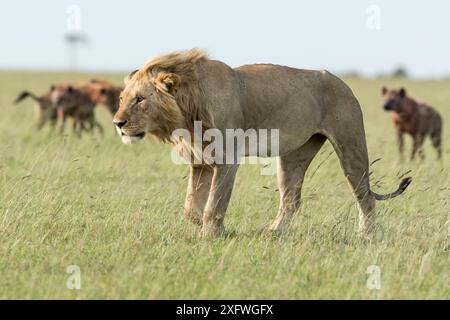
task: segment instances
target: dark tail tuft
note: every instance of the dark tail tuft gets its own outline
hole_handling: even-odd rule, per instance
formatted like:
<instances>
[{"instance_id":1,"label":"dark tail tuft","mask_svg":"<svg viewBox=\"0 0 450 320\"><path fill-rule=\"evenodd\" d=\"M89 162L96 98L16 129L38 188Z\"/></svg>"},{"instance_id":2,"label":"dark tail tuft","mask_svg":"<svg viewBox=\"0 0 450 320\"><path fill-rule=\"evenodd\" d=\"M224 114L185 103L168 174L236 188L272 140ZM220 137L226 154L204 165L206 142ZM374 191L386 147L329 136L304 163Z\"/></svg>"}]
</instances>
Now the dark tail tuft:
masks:
<instances>
[{"instance_id":1,"label":"dark tail tuft","mask_svg":"<svg viewBox=\"0 0 450 320\"><path fill-rule=\"evenodd\" d=\"M402 179L400 184L399 187L400 194L403 193L410 184L412 181L412 177L407 177L403 179Z\"/></svg>"},{"instance_id":2,"label":"dark tail tuft","mask_svg":"<svg viewBox=\"0 0 450 320\"><path fill-rule=\"evenodd\" d=\"M403 179L402 179L399 186L397 190L391 193L383 195L375 193L376 192L371 191L371 192L374 196L376 200L385 200L390 199L402 194L410 184L412 182L412 178L411 177L407 177Z\"/></svg>"},{"instance_id":3,"label":"dark tail tuft","mask_svg":"<svg viewBox=\"0 0 450 320\"><path fill-rule=\"evenodd\" d=\"M24 91L20 93L16 99L15 98L14 104L16 104L20 102L25 99L25 98L30 97L36 101L40 100L33 94L27 91Z\"/></svg>"}]
</instances>

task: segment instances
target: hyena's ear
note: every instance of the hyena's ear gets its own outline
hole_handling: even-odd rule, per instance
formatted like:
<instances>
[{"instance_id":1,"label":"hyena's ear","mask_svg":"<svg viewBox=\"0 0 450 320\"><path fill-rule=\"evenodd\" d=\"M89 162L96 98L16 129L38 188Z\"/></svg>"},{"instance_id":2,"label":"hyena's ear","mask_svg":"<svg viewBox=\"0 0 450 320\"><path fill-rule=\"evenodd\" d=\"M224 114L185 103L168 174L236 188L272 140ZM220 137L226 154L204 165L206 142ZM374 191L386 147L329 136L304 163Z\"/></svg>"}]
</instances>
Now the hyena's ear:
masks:
<instances>
[{"instance_id":1,"label":"hyena's ear","mask_svg":"<svg viewBox=\"0 0 450 320\"><path fill-rule=\"evenodd\" d=\"M381 90L381 94L384 95L388 92L388 90L384 85Z\"/></svg>"},{"instance_id":2,"label":"hyena's ear","mask_svg":"<svg viewBox=\"0 0 450 320\"><path fill-rule=\"evenodd\" d=\"M132 78L139 70L137 69L133 71L130 74L124 78L124 84L127 85L127 84Z\"/></svg>"},{"instance_id":3,"label":"hyena's ear","mask_svg":"<svg viewBox=\"0 0 450 320\"><path fill-rule=\"evenodd\" d=\"M402 99L403 98L406 96L406 90L402 87L401 89L400 87L399 94Z\"/></svg>"},{"instance_id":4,"label":"hyena's ear","mask_svg":"<svg viewBox=\"0 0 450 320\"><path fill-rule=\"evenodd\" d=\"M50 89L50 93L51 92L55 90L55 85L52 84L50 87L49 91Z\"/></svg>"},{"instance_id":5,"label":"hyena's ear","mask_svg":"<svg viewBox=\"0 0 450 320\"><path fill-rule=\"evenodd\" d=\"M155 76L154 81L154 83L157 89L163 92L170 93L168 94L174 95L181 81L180 77L178 75L174 73L164 72L160 72Z\"/></svg>"}]
</instances>

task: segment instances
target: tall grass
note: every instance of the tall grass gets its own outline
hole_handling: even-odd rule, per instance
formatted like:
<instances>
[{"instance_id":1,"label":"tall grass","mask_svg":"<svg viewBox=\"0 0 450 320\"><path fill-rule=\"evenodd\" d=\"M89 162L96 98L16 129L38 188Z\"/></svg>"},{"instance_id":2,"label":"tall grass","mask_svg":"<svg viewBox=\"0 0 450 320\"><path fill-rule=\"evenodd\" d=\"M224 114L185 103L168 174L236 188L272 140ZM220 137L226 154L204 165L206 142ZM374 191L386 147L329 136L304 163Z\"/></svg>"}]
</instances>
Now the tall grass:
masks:
<instances>
[{"instance_id":1,"label":"tall grass","mask_svg":"<svg viewBox=\"0 0 450 320\"><path fill-rule=\"evenodd\" d=\"M97 113L106 130L105 137L84 135L80 140L69 133L60 137L47 128L38 133L33 127L34 105L29 101L19 105L12 105L15 96L22 88L44 93L52 82L87 79L93 75L84 74L0 72L0 220L0 298L125 299L171 298L318 299L450 298L450 196L449 157L450 81L367 80L347 79L362 105L371 160L382 158L371 167L373 189L379 192L392 191L398 184L400 175L411 169L414 181L404 195L392 200L377 203L379 229L373 241L363 241L356 237L357 207L331 146L327 143L310 166L303 189L302 210L285 234L275 236L265 231L276 214L278 203L276 177L259 175L260 166L245 165L240 169L226 220L227 236L216 240L198 238L199 229L183 219L182 209L188 170L187 166L171 164L169 147L150 140L131 146L122 145L110 124L111 118L105 109L98 108ZM428 140L426 144L426 160L421 163L398 163L394 131L387 114L382 111L379 93L383 84L396 87L404 85L410 93L436 106L444 117L444 161L439 164ZM81 270L81 290L69 290L66 286L68 265L78 265ZM380 267L381 286L379 290L369 290L367 268L372 265ZM104 75L108 79L120 84L123 75Z\"/></svg>"}]
</instances>

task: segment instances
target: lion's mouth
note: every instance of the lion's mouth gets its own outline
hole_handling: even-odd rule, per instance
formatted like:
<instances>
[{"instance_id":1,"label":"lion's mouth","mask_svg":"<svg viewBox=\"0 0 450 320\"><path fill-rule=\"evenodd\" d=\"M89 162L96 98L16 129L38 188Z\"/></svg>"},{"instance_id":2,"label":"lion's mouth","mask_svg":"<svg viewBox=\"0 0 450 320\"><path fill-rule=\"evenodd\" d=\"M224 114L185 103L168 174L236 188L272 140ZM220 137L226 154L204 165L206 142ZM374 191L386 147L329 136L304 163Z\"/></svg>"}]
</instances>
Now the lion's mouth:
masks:
<instances>
[{"instance_id":1,"label":"lion's mouth","mask_svg":"<svg viewBox=\"0 0 450 320\"><path fill-rule=\"evenodd\" d=\"M140 138L142 139L145 135L145 132L142 132L134 136Z\"/></svg>"},{"instance_id":2,"label":"lion's mouth","mask_svg":"<svg viewBox=\"0 0 450 320\"><path fill-rule=\"evenodd\" d=\"M125 144L131 144L135 143L139 141L145 137L145 132L143 132L133 135L129 135L122 132L121 135L122 142Z\"/></svg>"}]
</instances>

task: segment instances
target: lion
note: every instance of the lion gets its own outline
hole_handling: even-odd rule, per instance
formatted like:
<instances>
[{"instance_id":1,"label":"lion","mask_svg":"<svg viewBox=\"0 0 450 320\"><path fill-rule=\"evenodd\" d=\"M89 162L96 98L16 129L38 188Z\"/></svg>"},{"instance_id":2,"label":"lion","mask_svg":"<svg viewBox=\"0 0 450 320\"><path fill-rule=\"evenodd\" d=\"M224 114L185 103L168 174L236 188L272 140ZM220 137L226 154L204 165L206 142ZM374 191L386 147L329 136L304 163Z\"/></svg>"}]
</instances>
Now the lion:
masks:
<instances>
[{"instance_id":1,"label":"lion","mask_svg":"<svg viewBox=\"0 0 450 320\"><path fill-rule=\"evenodd\" d=\"M46 122L49 121L52 129L54 129L56 125L57 120L57 116L56 109L51 101L50 97L53 87L51 87L49 91L45 93L40 96L38 96L31 92L26 90L21 92L15 100L14 105L22 101L28 97L34 100L36 104L36 118L37 116L36 126L38 130L42 129Z\"/></svg>"},{"instance_id":2,"label":"lion","mask_svg":"<svg viewBox=\"0 0 450 320\"><path fill-rule=\"evenodd\" d=\"M195 121L201 121L203 130L215 129L224 132L228 129L279 129L278 167L277 171L280 197L280 206L276 217L269 229L278 232L285 230L295 214L299 211L302 185L307 168L327 139L332 144L359 206L359 234L366 236L372 234L375 227L375 201L393 198L403 193L412 180L408 177L402 180L397 190L387 194L378 194L371 190L369 180L369 163L361 107L350 89L341 79L326 71L305 70L270 64L254 64L232 68L222 62L210 59L203 50L193 49L160 56L150 60L139 69L134 71L126 78L125 87L120 96L120 106L113 120L124 144L136 143L149 133L162 141L176 144L171 133L180 128L192 130ZM221 236L224 232L224 219L230 199L239 163L205 163L191 165L184 210L186 218L201 225L201 236ZM243 156L260 156L257 149L255 153L247 152Z\"/></svg>"}]
</instances>

